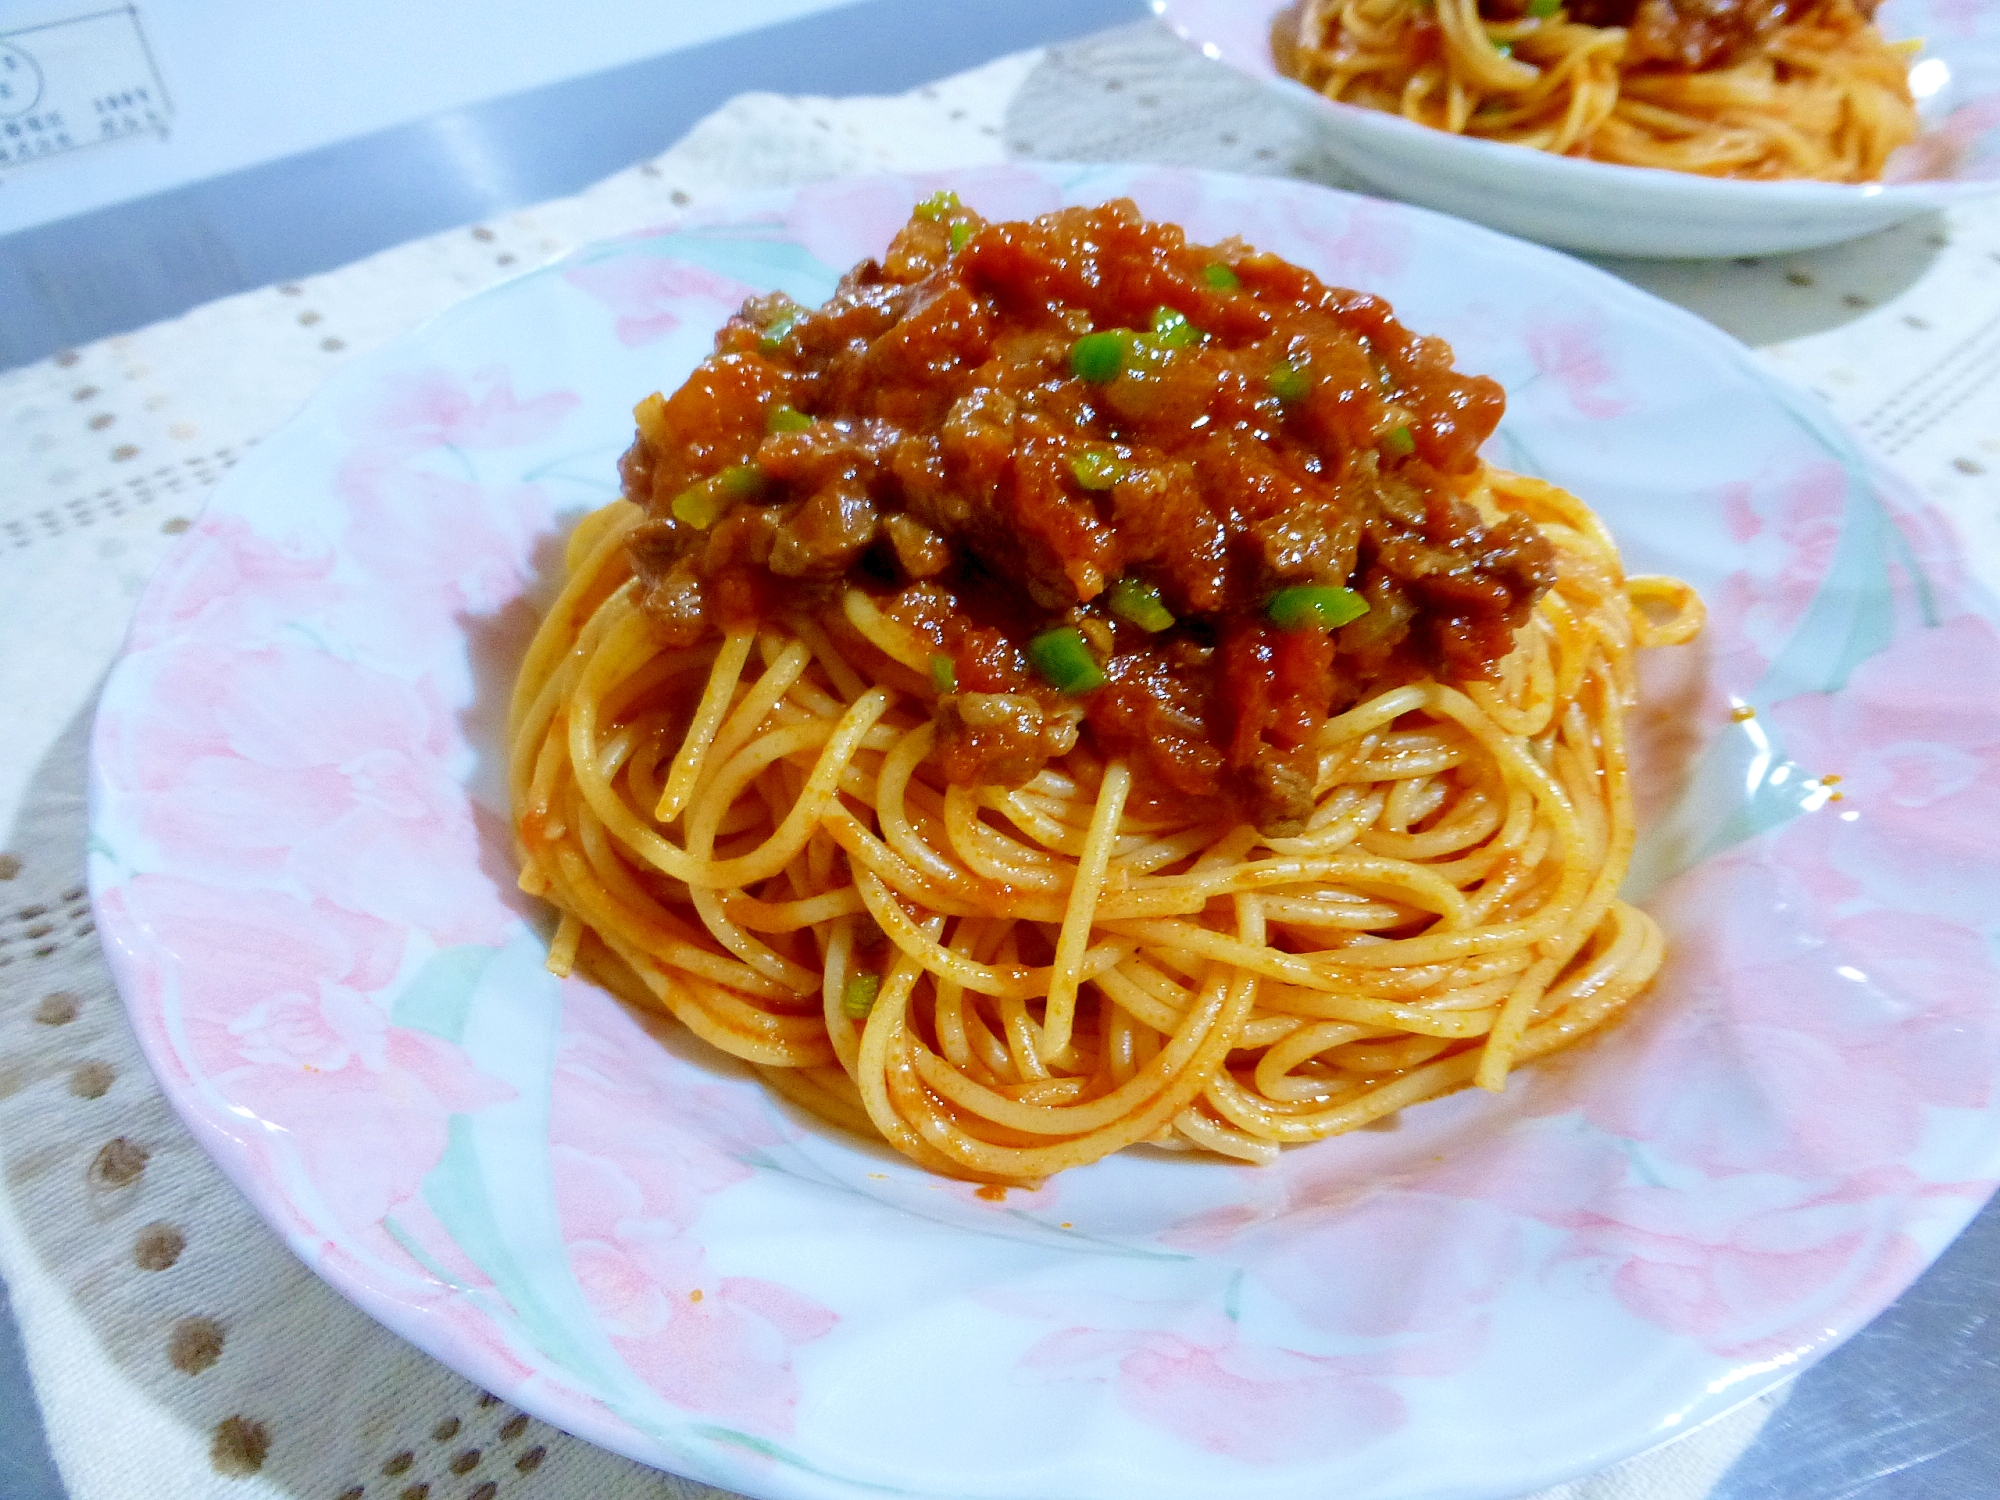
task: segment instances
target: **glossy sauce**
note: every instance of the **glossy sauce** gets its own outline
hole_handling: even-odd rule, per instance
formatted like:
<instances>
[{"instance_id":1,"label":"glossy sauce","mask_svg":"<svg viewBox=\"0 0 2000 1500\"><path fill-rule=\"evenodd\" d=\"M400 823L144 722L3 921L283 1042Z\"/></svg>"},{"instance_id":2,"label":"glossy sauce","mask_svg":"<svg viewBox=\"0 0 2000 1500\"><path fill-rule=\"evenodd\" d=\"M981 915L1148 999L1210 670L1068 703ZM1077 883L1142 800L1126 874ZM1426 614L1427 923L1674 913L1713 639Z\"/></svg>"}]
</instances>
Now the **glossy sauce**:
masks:
<instances>
[{"instance_id":1,"label":"glossy sauce","mask_svg":"<svg viewBox=\"0 0 2000 1500\"><path fill-rule=\"evenodd\" d=\"M1567 0L1562 11L1568 20L1591 26L1625 28L1628 33L1626 60L1669 72L1691 72L1730 65L1783 25L1835 4L1850 6L1865 21L1872 18L1880 0ZM1490 20L1517 20L1529 14L1528 0L1481 0L1480 13Z\"/></svg>"},{"instance_id":2,"label":"glossy sauce","mask_svg":"<svg viewBox=\"0 0 2000 1500\"><path fill-rule=\"evenodd\" d=\"M641 403L638 438L620 466L627 495L650 513L631 543L650 609L670 639L689 643L746 620L817 611L848 653L935 706L938 772L949 781L1019 782L1084 735L1100 755L1130 758L1143 804L1245 818L1274 833L1297 830L1311 805L1316 726L1373 689L1426 674L1457 681L1487 675L1553 576L1548 543L1517 517L1484 518L1466 498L1504 400L1494 381L1453 371L1449 346L1405 331L1379 297L1325 286L1307 271L1234 242L1202 248L1123 202L992 224L943 197L923 205L883 256L851 270L825 307L808 311L779 296L754 300L719 333L714 354L673 395ZM879 656L826 605L854 584L935 646L930 682ZM1299 586L1352 588L1368 609L1338 629L1274 618L1274 595ZM1077 633L1094 681L1065 694L1031 662L1030 642L1064 626Z\"/></svg>"}]
</instances>

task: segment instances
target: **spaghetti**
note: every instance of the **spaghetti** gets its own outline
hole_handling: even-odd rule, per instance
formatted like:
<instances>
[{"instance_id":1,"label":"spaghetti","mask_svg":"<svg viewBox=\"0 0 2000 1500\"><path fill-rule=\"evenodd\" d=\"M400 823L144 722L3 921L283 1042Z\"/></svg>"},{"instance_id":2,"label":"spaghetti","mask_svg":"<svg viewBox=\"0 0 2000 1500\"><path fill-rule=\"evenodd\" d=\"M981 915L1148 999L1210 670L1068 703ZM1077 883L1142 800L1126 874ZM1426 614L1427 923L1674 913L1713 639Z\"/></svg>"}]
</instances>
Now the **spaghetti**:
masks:
<instances>
[{"instance_id":1,"label":"spaghetti","mask_svg":"<svg viewBox=\"0 0 2000 1500\"><path fill-rule=\"evenodd\" d=\"M1891 152L1917 137L1919 125L1908 83L1909 49L1885 40L1873 22L1871 0L1413 0L1308 0L1278 21L1272 40L1279 68L1335 100L1391 112L1431 128L1607 162L1745 179L1811 179L1855 183L1880 180Z\"/></svg>"},{"instance_id":2,"label":"spaghetti","mask_svg":"<svg viewBox=\"0 0 2000 1500\"><path fill-rule=\"evenodd\" d=\"M675 398L643 404L623 498L587 517L569 541L565 583L524 660L513 699L511 781L524 887L561 912L549 965L581 968L636 1005L664 1008L801 1106L955 1177L1022 1184L1141 1142L1258 1162L1470 1083L1498 1089L1510 1069L1601 1026L1646 985L1663 957L1658 927L1616 896L1633 837L1623 733L1636 647L1686 640L1700 627L1700 602L1677 580L1626 577L1603 524L1570 494L1479 461L1481 386L1449 372L1448 350L1406 336L1381 307L1240 246L1197 248L1120 205L995 226L941 199L820 311L754 302ZM1266 424L1256 450L1295 480L1290 551L1275 561L1250 492L1214 527L1224 561L1256 545L1257 567L1204 575L1175 550L1156 473L1202 497L1233 417ZM1067 499L1113 514L1121 485L1142 499L1153 525L1092 552L1026 476L1036 441L1067 457ZM1307 415L1339 377L1341 349L1367 356L1345 413L1376 442L1340 452ZM1197 332L1164 318L1107 373L1092 351L1109 309L1157 302ZM1007 446L967 453L948 434L1010 390L1017 406ZM873 524L830 533L813 508L829 488L874 499ZM970 465L1004 451L1012 467L984 495L1017 529L984 530ZM1295 535L1305 505L1331 530L1360 512L1346 552L1315 553ZM871 431L885 458L804 464L798 452ZM948 502L922 502L923 453L945 454ZM840 543L777 575L798 532ZM1062 281L1081 244L1104 256L1091 280ZM1223 371L1263 371L1234 414ZM1067 356L1056 369L1023 351L1036 328ZM1117 384L1158 379L1141 416ZM867 383L841 364L890 349ZM1184 380L1204 395L1200 413L1170 394ZM944 345L986 356L940 369Z\"/></svg>"}]
</instances>

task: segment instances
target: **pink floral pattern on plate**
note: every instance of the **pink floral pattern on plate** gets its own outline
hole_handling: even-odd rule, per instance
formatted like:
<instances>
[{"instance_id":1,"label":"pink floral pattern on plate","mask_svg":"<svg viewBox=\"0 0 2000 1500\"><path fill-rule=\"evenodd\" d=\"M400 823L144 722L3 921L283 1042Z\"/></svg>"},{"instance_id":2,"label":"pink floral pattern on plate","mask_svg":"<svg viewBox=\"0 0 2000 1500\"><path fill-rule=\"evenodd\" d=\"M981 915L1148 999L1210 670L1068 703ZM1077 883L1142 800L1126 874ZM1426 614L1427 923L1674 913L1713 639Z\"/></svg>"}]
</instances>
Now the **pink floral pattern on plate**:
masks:
<instances>
[{"instance_id":1,"label":"pink floral pattern on plate","mask_svg":"<svg viewBox=\"0 0 2000 1500\"><path fill-rule=\"evenodd\" d=\"M2000 1176L2000 1021L1991 935L2000 863L1979 836L2000 816L2000 644L1939 523L1871 468L1827 418L1709 329L1573 261L1413 211L1302 186L1144 169L1050 168L824 184L615 243L474 300L341 380L232 478L150 590L101 705L93 753L93 893L123 991L162 1084L205 1143L306 1259L380 1319L490 1388L631 1455L757 1496L855 1499L869 1493L1192 1497L1511 1495L1608 1462L1723 1410L1853 1330L1920 1272ZM1640 877L1673 945L1655 996L1599 1043L1525 1072L1504 1096L1461 1095L1259 1170L1131 1153L995 1204L797 1117L746 1074L667 1024L541 969L540 916L514 892L498 773L502 704L568 521L609 495L635 400L690 367L740 295L770 287L823 296L845 262L876 250L912 201L946 185L993 215L1129 194L1204 240L1235 234L1389 299L1511 390L1496 453L1596 502L1638 569L1682 572L1714 606L1704 642L1648 664L1649 701L1634 723L1648 833Z\"/></svg>"}]
</instances>

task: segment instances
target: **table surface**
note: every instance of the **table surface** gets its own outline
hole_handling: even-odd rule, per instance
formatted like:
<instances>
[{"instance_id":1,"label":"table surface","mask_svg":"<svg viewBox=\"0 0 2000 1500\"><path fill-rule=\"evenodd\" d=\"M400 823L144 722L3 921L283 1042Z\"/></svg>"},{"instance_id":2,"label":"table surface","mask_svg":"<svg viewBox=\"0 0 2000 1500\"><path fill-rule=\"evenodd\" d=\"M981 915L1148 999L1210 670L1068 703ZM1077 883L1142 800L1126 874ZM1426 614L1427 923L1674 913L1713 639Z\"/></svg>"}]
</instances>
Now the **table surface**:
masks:
<instances>
[{"instance_id":1,"label":"table surface","mask_svg":"<svg viewBox=\"0 0 2000 1500\"><path fill-rule=\"evenodd\" d=\"M333 268L393 244L569 192L658 151L728 97L749 89L828 94L892 93L1015 50L1065 39L1145 14L1141 0L971 0L946 8L918 0L870 1L448 113L202 183L0 238L0 369L171 316L220 296ZM2000 1494L2000 1328L2000 1202L1994 1203L1892 1309L1797 1380L1792 1396L1714 1491L1715 1500L1908 1500ZM62 1500L64 1490L43 1441L15 1330L0 1287L0 1491L12 1500Z\"/></svg>"},{"instance_id":2,"label":"table surface","mask_svg":"<svg viewBox=\"0 0 2000 1500\"><path fill-rule=\"evenodd\" d=\"M956 0L860 0L783 24L730 36L524 92L448 111L282 159L0 237L0 370L157 321L224 296L331 270L388 247L570 193L661 151L729 98L747 91L824 95L893 94L1002 56L1148 15L1144 0ZM53 162L23 170L62 170Z\"/></svg>"}]
</instances>

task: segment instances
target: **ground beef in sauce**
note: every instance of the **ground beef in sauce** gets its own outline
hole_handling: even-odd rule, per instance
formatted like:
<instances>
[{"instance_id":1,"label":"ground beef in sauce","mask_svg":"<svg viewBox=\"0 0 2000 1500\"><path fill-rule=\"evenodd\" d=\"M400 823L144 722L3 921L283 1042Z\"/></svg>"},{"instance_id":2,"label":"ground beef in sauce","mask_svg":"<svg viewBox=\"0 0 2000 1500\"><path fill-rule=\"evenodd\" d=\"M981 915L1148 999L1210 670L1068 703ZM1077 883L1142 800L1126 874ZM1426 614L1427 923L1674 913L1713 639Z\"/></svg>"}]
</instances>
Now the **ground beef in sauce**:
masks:
<instances>
[{"instance_id":1,"label":"ground beef in sauce","mask_svg":"<svg viewBox=\"0 0 2000 1500\"><path fill-rule=\"evenodd\" d=\"M1629 64L1651 64L1663 71L1696 71L1730 65L1780 27L1833 3L1852 8L1864 20L1871 19L1881 0L1566 0L1562 13L1572 22L1599 27L1621 27L1629 30L1626 57ZM1529 13L1527 0L1480 0L1480 14L1491 20L1517 20Z\"/></svg>"},{"instance_id":2,"label":"ground beef in sauce","mask_svg":"<svg viewBox=\"0 0 2000 1500\"><path fill-rule=\"evenodd\" d=\"M848 651L884 666L828 605L852 585L934 644L933 683L896 679L931 696L939 732L933 761L944 780L1020 782L1085 736L1099 754L1132 761L1140 804L1246 818L1271 833L1296 831L1312 804L1315 729L1368 691L1425 674L1456 681L1487 676L1553 576L1549 544L1521 518L1483 515L1466 497L1504 400L1493 380L1454 372L1448 345L1407 332L1379 297L1325 286L1309 272L1234 241L1202 248L1122 202L991 224L943 194L922 205L882 258L849 271L826 306L809 311L778 295L754 300L717 335L716 350L675 393L640 404L638 438L620 465L626 494L649 512L630 545L650 610L671 640L687 643L751 619L817 610ZM1102 682L1066 696L1030 663L1030 642L1062 626L1074 630ZM1339 628L1273 620L1279 591L1300 586L1352 588L1368 610Z\"/></svg>"}]
</instances>

